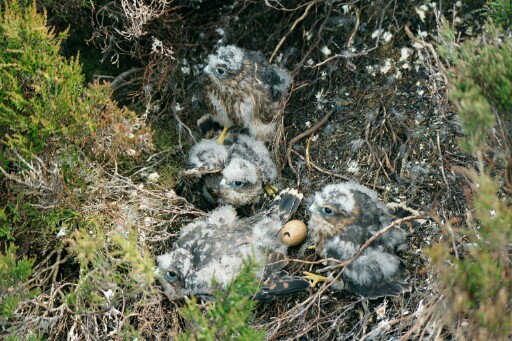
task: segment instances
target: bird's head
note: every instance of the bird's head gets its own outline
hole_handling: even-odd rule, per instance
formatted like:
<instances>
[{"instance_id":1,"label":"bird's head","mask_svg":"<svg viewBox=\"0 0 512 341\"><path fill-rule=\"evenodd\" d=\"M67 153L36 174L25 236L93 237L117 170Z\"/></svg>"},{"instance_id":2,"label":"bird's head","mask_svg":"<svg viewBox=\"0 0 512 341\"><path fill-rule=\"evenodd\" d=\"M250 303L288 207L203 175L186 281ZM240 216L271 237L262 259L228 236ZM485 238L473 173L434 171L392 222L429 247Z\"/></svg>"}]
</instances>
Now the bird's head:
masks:
<instances>
[{"instance_id":1,"label":"bird's head","mask_svg":"<svg viewBox=\"0 0 512 341\"><path fill-rule=\"evenodd\" d=\"M239 158L233 158L224 169L222 173L223 177L220 184L221 187L236 189L242 189L245 187L256 185L261 185L261 182L258 170L254 164L247 160Z\"/></svg>"},{"instance_id":2,"label":"bird's head","mask_svg":"<svg viewBox=\"0 0 512 341\"><path fill-rule=\"evenodd\" d=\"M208 64L203 71L213 80L223 81L224 80L231 79L240 74L244 66L244 50L232 45L220 47L215 54L208 55Z\"/></svg>"},{"instance_id":3,"label":"bird's head","mask_svg":"<svg viewBox=\"0 0 512 341\"><path fill-rule=\"evenodd\" d=\"M166 295L171 299L177 299L188 295L189 291L187 288L186 277L193 272L191 258L191 256L187 249L179 248L170 252L157 257L157 263L158 265L155 271L156 278L160 281Z\"/></svg>"},{"instance_id":4,"label":"bird's head","mask_svg":"<svg viewBox=\"0 0 512 341\"><path fill-rule=\"evenodd\" d=\"M250 203L256 202L261 194L262 190L261 176L255 165L248 161L240 158L233 158L225 168L222 173L222 179L219 184L219 190L222 203L231 204L237 206L244 205Z\"/></svg>"},{"instance_id":5,"label":"bird's head","mask_svg":"<svg viewBox=\"0 0 512 341\"><path fill-rule=\"evenodd\" d=\"M332 184L326 186L320 191L315 194L308 209L311 215L311 220L310 227L314 230L319 229L328 235L333 235L343 232L345 226L349 224L359 217L360 213L360 205L354 186L358 184L350 183Z\"/></svg>"}]
</instances>

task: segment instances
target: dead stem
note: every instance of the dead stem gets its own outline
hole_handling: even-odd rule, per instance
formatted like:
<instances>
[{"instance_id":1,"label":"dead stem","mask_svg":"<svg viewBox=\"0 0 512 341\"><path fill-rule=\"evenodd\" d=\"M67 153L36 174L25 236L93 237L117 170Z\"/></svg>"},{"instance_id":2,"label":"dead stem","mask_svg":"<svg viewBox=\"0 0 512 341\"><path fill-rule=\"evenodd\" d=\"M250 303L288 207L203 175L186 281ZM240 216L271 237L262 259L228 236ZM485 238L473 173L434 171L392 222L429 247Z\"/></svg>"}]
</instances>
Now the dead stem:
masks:
<instances>
[{"instance_id":1,"label":"dead stem","mask_svg":"<svg viewBox=\"0 0 512 341\"><path fill-rule=\"evenodd\" d=\"M288 164L290 168L294 173L297 177L297 186L300 182L299 175L292 162L291 155L293 145L304 138L314 133L319 129L325 124L326 124L329 118L335 111L331 110L319 121L312 127L308 129L302 133L298 135L288 142L286 157L288 161Z\"/></svg>"},{"instance_id":2,"label":"dead stem","mask_svg":"<svg viewBox=\"0 0 512 341\"><path fill-rule=\"evenodd\" d=\"M269 59L269 63L273 63L272 62L276 54L289 35L296 27L296 26L306 18L309 12L312 7L318 0L312 0L307 6L303 14L295 21L286 35L281 38L281 39L274 50L270 58Z\"/></svg>"},{"instance_id":3,"label":"dead stem","mask_svg":"<svg viewBox=\"0 0 512 341\"><path fill-rule=\"evenodd\" d=\"M326 267L317 271L317 272L321 273L330 271L341 267L345 267L351 264L369 245L383 234L390 230L393 227L407 221L412 220L424 219L427 217L422 215L418 216L410 216L398 219L394 221L382 229L380 230L367 240L354 256L347 260L339 264L334 265Z\"/></svg>"}]
</instances>

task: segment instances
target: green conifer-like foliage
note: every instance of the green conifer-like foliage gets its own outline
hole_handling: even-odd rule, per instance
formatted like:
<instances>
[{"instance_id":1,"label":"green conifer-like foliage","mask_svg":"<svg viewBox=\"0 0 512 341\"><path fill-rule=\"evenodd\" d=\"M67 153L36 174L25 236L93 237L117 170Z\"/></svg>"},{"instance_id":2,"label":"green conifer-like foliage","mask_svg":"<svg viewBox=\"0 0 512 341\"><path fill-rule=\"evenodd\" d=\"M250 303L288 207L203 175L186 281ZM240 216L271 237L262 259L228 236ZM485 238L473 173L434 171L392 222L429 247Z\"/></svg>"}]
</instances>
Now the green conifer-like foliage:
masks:
<instances>
[{"instance_id":1,"label":"green conifer-like foliage","mask_svg":"<svg viewBox=\"0 0 512 341\"><path fill-rule=\"evenodd\" d=\"M47 26L46 13L37 9L35 2L30 4L15 0L0 2L0 248L0 322L5 333L14 338L34 333L36 337L58 337L68 334L71 316L95 316L108 305L115 312L118 324L126 327L118 333L132 334L126 315L119 319L122 302L129 299L143 302L153 281L152 258L139 243L136 223L120 217L125 208L114 201L125 196L131 182L116 172L123 163L137 162L138 157L152 148L152 132L145 119L127 108L120 108L112 98L112 92L108 84L85 84L79 57L67 59L59 54L61 44L67 35L66 31L58 33ZM111 206L96 205L109 195ZM108 332L99 330L96 337L103 338ZM133 219L143 219L132 214Z\"/></svg>"},{"instance_id":2,"label":"green conifer-like foliage","mask_svg":"<svg viewBox=\"0 0 512 341\"><path fill-rule=\"evenodd\" d=\"M0 127L2 141L11 147L20 149L25 153L39 153L47 144L49 139L55 138L60 135L70 137L84 127L84 118L79 113L79 98L84 92L84 80L78 58L67 60L59 54L61 42L66 37L67 31L58 34L46 26L46 14L37 13L35 2L27 8L16 1L6 1L3 6L0 19L0 34L3 38L0 42L0 59L1 63L0 82L1 86L0 97Z\"/></svg>"},{"instance_id":3,"label":"green conifer-like foliage","mask_svg":"<svg viewBox=\"0 0 512 341\"><path fill-rule=\"evenodd\" d=\"M449 222L444 227L451 232L451 238L447 238L447 242L435 246L430 252L439 271L443 290L447 303L443 305L443 320L458 338L507 339L512 329L512 261L510 252L512 236L512 214L510 197L511 183L510 175L511 161L512 81L512 41L510 35L497 28L489 21L486 27L486 32L479 40L470 40L458 45L454 44L455 33L446 25L442 33L444 41L440 49L443 56L451 63L449 97L454 101L465 136L464 145L476 158L476 169L459 169L467 178L472 187L467 189L468 210L466 220L468 227L454 234ZM460 242L462 247L454 248L455 242Z\"/></svg>"},{"instance_id":4,"label":"green conifer-like foliage","mask_svg":"<svg viewBox=\"0 0 512 341\"><path fill-rule=\"evenodd\" d=\"M206 304L205 313L197 306L195 297L184 307L181 312L187 324L187 328L185 332L179 336L179 340L226 340L230 339L249 340L263 340L265 334L265 330L255 330L250 324L253 315L252 313L257 301L251 300L251 296L257 293L259 289L258 285L258 281L255 275L255 263L249 259L240 272L233 280L226 289L218 288L215 292L214 299Z\"/></svg>"},{"instance_id":5,"label":"green conifer-like foliage","mask_svg":"<svg viewBox=\"0 0 512 341\"><path fill-rule=\"evenodd\" d=\"M23 283L29 278L32 273L32 267L35 261L24 258L20 259L16 258L16 247L11 243L0 254L0 291L5 294L0 295L0 320L11 317L20 300L29 296L30 292Z\"/></svg>"}]
</instances>

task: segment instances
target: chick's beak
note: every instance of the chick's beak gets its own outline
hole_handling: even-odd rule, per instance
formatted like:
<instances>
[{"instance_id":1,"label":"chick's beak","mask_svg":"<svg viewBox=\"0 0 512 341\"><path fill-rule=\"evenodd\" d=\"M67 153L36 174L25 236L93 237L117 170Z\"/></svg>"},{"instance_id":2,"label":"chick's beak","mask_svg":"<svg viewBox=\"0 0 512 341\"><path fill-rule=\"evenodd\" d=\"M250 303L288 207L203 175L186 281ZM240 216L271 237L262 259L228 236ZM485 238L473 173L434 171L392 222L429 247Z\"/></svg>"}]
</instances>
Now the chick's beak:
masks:
<instances>
[{"instance_id":1,"label":"chick's beak","mask_svg":"<svg viewBox=\"0 0 512 341\"><path fill-rule=\"evenodd\" d=\"M319 208L317 204L315 203L314 203L310 205L307 209L308 212L312 214L318 214L319 212Z\"/></svg>"},{"instance_id":2,"label":"chick's beak","mask_svg":"<svg viewBox=\"0 0 512 341\"><path fill-rule=\"evenodd\" d=\"M219 186L223 188L227 188L230 187L226 181L225 179L222 179L219 184Z\"/></svg>"}]
</instances>

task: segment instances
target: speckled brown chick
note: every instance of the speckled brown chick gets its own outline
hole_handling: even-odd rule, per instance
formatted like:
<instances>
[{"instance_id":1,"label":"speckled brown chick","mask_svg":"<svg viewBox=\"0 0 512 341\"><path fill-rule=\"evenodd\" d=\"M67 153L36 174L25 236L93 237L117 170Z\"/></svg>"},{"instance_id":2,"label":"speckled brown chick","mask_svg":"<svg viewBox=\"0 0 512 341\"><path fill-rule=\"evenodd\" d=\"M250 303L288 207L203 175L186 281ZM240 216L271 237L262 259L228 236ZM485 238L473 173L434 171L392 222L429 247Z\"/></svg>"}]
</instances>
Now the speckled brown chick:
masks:
<instances>
[{"instance_id":1,"label":"speckled brown chick","mask_svg":"<svg viewBox=\"0 0 512 341\"><path fill-rule=\"evenodd\" d=\"M275 135L276 123L276 116L281 107L281 102L290 87L292 79L288 71L275 65L270 65L261 53L246 50L232 45L220 47L215 54L209 55L208 64L203 71L207 76L204 91L205 100L209 110L223 127L229 127L234 125L247 128L250 134L259 140L268 141Z\"/></svg>"}]
</instances>

